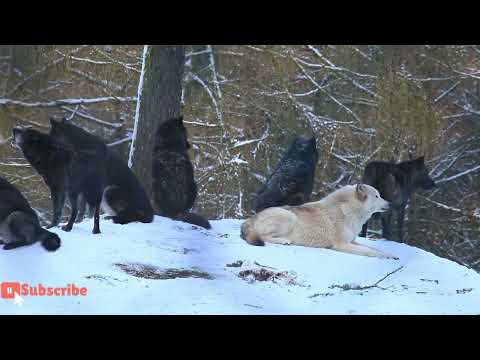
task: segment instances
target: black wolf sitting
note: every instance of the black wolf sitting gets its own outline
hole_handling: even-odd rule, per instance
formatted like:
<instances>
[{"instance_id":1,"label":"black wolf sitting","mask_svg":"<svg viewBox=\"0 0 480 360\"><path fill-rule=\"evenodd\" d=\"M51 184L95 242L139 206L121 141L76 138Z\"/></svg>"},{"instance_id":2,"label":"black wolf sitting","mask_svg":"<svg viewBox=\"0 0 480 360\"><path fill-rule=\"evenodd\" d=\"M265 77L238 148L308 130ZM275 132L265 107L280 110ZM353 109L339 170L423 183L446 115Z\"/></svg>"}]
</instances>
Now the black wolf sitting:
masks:
<instances>
[{"instance_id":1,"label":"black wolf sitting","mask_svg":"<svg viewBox=\"0 0 480 360\"><path fill-rule=\"evenodd\" d=\"M382 228L382 236L386 239L393 240L392 231L392 221L393 211L397 212L398 232L398 240L403 243L404 239L403 227L405 212L405 208L412 194L419 188L429 190L435 187L436 185L429 175L423 157L399 163L377 161L371 162L366 166L362 180L364 183L375 187L383 198L391 203L390 210L381 214ZM368 221L363 227L360 236L365 237L367 233Z\"/></svg>"},{"instance_id":2,"label":"black wolf sitting","mask_svg":"<svg viewBox=\"0 0 480 360\"><path fill-rule=\"evenodd\" d=\"M318 152L316 148L316 141L315 137L310 137L298 136L292 143L289 148L280 161L276 169L257 193L254 208L257 213L268 207L285 206L285 205L296 206L304 203L310 201L313 185L315 171L318 160Z\"/></svg>"},{"instance_id":3,"label":"black wolf sitting","mask_svg":"<svg viewBox=\"0 0 480 360\"><path fill-rule=\"evenodd\" d=\"M39 241L46 250L51 251L55 251L60 247L61 241L57 235L41 227L37 215L20 191L6 180L0 177L0 243L6 244L2 248L8 250L32 244Z\"/></svg>"},{"instance_id":4,"label":"black wolf sitting","mask_svg":"<svg viewBox=\"0 0 480 360\"><path fill-rule=\"evenodd\" d=\"M133 172L124 161L111 151L107 151L107 155L106 182L107 186L104 192L102 202L102 209L107 213L114 223L125 224L136 221L145 223L149 223L153 221L154 212L149 199L142 185Z\"/></svg>"},{"instance_id":5,"label":"black wolf sitting","mask_svg":"<svg viewBox=\"0 0 480 360\"><path fill-rule=\"evenodd\" d=\"M197 186L194 180L194 173L192 164L189 158L188 151L190 145L187 139L187 132L183 122L183 117L166 120L159 128L156 135L156 141L153 156L152 172L153 178L152 186L155 203L159 215L182 221L210 229L211 225L205 218L190 211L194 204L197 194Z\"/></svg>"}]
</instances>

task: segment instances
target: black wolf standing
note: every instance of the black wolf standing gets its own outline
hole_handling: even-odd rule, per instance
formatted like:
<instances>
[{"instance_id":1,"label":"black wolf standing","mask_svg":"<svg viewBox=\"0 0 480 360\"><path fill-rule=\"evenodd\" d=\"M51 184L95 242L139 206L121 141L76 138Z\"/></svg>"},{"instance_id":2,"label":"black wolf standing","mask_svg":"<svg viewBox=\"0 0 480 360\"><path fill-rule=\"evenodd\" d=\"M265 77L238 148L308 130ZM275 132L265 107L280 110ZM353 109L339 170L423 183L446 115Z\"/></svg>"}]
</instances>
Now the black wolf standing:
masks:
<instances>
[{"instance_id":1,"label":"black wolf standing","mask_svg":"<svg viewBox=\"0 0 480 360\"><path fill-rule=\"evenodd\" d=\"M384 199L391 203L390 210L381 214L382 226L383 230L381 235L386 239L392 239L392 222L393 210L397 213L398 228L399 230L398 239L403 243L403 227L405 212L405 208L412 194L419 188L430 190L436 186L435 182L431 179L426 168L423 156L416 159L402 162L397 164L390 162L377 161L371 162L366 166L363 177L363 182L376 188ZM360 236L365 237L367 232L368 222L363 227Z\"/></svg>"},{"instance_id":2,"label":"black wolf standing","mask_svg":"<svg viewBox=\"0 0 480 360\"><path fill-rule=\"evenodd\" d=\"M65 118L61 120L50 119L51 125L51 129L50 134L54 139L73 152L74 156L70 169L68 188L69 199L72 207L69 221L62 229L66 231L71 231L78 213L78 197L82 192L88 205L94 209L94 227L92 232L95 234L100 233L99 219L101 202L106 183L106 171L107 147L101 139L94 135L70 123Z\"/></svg>"},{"instance_id":3,"label":"black wolf standing","mask_svg":"<svg viewBox=\"0 0 480 360\"><path fill-rule=\"evenodd\" d=\"M314 136L309 138L302 136L298 136L292 143L287 151L278 164L276 169L258 192L254 206L255 212L259 212L268 207L291 205L292 206L297 206L309 201L312 193L315 170L318 159L318 152L316 148L316 140Z\"/></svg>"},{"instance_id":4,"label":"black wolf standing","mask_svg":"<svg viewBox=\"0 0 480 360\"><path fill-rule=\"evenodd\" d=\"M47 229L56 226L60 223L62 212L65 202L67 188L69 168L72 157L72 153L64 148L50 136L32 129L26 129L14 128L12 131L13 141L14 145L20 149L27 160L31 165L43 178L45 183L50 189L53 208L53 217L51 222Z\"/></svg>"},{"instance_id":5,"label":"black wolf standing","mask_svg":"<svg viewBox=\"0 0 480 360\"><path fill-rule=\"evenodd\" d=\"M27 246L39 241L46 250L51 251L57 250L60 246L61 242L59 236L41 227L36 213L30 206L28 202L18 189L4 179L0 177L0 236L2 239L0 242L5 244L3 249L8 250L23 246Z\"/></svg>"},{"instance_id":6,"label":"black wolf standing","mask_svg":"<svg viewBox=\"0 0 480 360\"><path fill-rule=\"evenodd\" d=\"M153 159L152 169L153 181L152 185L155 203L158 210L159 215L186 222L209 229L212 228L210 224L204 217L188 211L193 207L197 194L197 186L194 180L194 174L193 167L189 158L188 151L190 145L187 139L187 132L183 122L183 117L168 120L161 125L157 131Z\"/></svg>"}]
</instances>

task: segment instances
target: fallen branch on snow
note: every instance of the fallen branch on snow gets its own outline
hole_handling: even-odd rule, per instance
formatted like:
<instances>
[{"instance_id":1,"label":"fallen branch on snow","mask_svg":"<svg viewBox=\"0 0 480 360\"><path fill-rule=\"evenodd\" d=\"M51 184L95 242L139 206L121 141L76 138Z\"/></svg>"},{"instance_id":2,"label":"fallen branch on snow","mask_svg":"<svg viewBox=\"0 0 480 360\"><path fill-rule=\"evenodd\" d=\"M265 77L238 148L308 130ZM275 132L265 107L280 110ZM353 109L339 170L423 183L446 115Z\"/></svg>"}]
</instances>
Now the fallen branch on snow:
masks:
<instances>
[{"instance_id":1,"label":"fallen branch on snow","mask_svg":"<svg viewBox=\"0 0 480 360\"><path fill-rule=\"evenodd\" d=\"M375 283L376 284L365 286L361 286L355 285L353 286L348 284L342 285L333 285L328 288L334 289L332 288L340 288L345 291L350 290L364 290L376 287L384 290L386 289L379 286L378 285L379 283L383 281L388 277L393 274L397 272L403 268L403 265L395 270L389 273Z\"/></svg>"}]
</instances>

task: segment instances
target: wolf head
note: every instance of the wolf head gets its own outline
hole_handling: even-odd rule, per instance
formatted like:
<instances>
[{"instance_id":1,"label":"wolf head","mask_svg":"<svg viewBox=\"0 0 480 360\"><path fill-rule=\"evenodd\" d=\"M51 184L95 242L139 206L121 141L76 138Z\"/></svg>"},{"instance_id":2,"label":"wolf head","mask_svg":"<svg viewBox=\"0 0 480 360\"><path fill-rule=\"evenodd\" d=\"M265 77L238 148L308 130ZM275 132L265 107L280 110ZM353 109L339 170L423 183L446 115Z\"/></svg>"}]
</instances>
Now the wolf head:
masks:
<instances>
[{"instance_id":1,"label":"wolf head","mask_svg":"<svg viewBox=\"0 0 480 360\"><path fill-rule=\"evenodd\" d=\"M191 146L187 138L187 131L183 123L183 116L177 118L173 118L168 120L161 124L157 131L156 142L155 148L159 150L174 150L183 152L188 150Z\"/></svg>"},{"instance_id":2,"label":"wolf head","mask_svg":"<svg viewBox=\"0 0 480 360\"><path fill-rule=\"evenodd\" d=\"M58 119L54 118L50 118L51 129L49 134L53 137L62 142L68 143L68 135L70 131L68 130L71 128L72 124L68 123L67 119L66 118Z\"/></svg>"},{"instance_id":3,"label":"wolf head","mask_svg":"<svg viewBox=\"0 0 480 360\"><path fill-rule=\"evenodd\" d=\"M18 127L12 128L12 137L13 145L22 150L28 150L39 151L45 150L45 146L52 146L52 139L48 134L42 133L34 129L30 128L23 129Z\"/></svg>"},{"instance_id":4,"label":"wolf head","mask_svg":"<svg viewBox=\"0 0 480 360\"><path fill-rule=\"evenodd\" d=\"M313 137L298 136L293 142L290 147L289 151L287 153L289 158L294 158L304 160L309 160L316 164L318 160L318 152L316 146L316 138L312 136Z\"/></svg>"},{"instance_id":5,"label":"wolf head","mask_svg":"<svg viewBox=\"0 0 480 360\"><path fill-rule=\"evenodd\" d=\"M429 190L437 186L436 185L433 179L431 179L425 164L424 156L418 158L411 161L410 163L412 171L413 179L415 186L419 187L426 190Z\"/></svg>"},{"instance_id":6,"label":"wolf head","mask_svg":"<svg viewBox=\"0 0 480 360\"><path fill-rule=\"evenodd\" d=\"M58 160L67 160L71 154L69 149L60 145L57 141L49 135L30 128L23 129L18 127L12 128L12 139L13 145L21 150L27 159L33 166L42 161L47 161L49 154L55 153Z\"/></svg>"},{"instance_id":7,"label":"wolf head","mask_svg":"<svg viewBox=\"0 0 480 360\"><path fill-rule=\"evenodd\" d=\"M377 189L369 185L363 184L356 184L355 187L355 197L360 204L364 211L369 218L373 213L387 211L389 207L389 202L383 199L380 195Z\"/></svg>"}]
</instances>

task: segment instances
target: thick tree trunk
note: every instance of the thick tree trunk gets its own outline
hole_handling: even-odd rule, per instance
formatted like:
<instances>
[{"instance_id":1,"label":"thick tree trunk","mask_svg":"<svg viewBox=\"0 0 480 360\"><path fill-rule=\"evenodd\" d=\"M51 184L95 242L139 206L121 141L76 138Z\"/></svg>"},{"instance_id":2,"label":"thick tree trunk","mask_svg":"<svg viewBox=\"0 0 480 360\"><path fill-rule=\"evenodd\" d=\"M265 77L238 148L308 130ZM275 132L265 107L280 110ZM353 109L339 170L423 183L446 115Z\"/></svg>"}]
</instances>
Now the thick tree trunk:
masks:
<instances>
[{"instance_id":1,"label":"thick tree trunk","mask_svg":"<svg viewBox=\"0 0 480 360\"><path fill-rule=\"evenodd\" d=\"M185 54L184 46L155 45L146 47L144 54L144 62L139 87L137 109L134 130L134 135L130 151L129 165L144 185L148 195L152 199L152 156L155 143L155 135L159 125L170 118L181 116L181 105L182 79L184 70Z\"/></svg>"}]
</instances>

